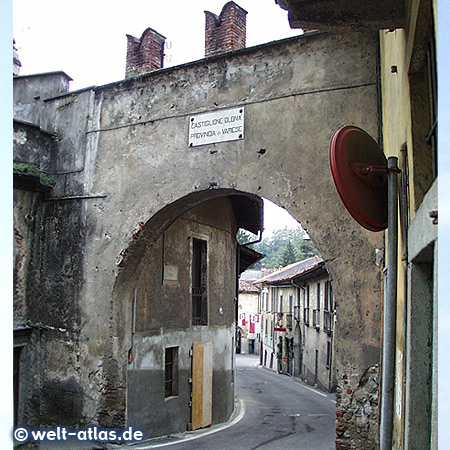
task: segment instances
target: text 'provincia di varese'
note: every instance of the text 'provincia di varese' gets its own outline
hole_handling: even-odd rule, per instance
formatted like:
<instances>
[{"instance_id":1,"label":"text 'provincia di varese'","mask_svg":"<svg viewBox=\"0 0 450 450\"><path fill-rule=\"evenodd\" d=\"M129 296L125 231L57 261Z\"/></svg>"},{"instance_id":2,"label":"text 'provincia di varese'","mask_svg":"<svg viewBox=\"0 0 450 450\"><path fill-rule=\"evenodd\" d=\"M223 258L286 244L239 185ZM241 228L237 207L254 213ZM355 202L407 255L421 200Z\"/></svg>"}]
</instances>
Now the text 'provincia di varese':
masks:
<instances>
[{"instance_id":1,"label":"text 'provincia di varese'","mask_svg":"<svg viewBox=\"0 0 450 450\"><path fill-rule=\"evenodd\" d=\"M207 144L243 139L244 137L244 108L237 108L235 109L223 110L190 117L189 124L189 147Z\"/></svg>"}]
</instances>

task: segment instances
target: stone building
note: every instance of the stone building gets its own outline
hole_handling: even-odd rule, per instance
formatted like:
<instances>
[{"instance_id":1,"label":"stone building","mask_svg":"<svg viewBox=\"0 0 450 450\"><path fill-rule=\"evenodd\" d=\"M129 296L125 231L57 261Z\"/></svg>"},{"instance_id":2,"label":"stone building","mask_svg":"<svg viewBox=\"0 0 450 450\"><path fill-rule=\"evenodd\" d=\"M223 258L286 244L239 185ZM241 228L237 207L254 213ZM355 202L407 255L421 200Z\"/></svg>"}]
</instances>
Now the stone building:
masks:
<instances>
[{"instance_id":1,"label":"stone building","mask_svg":"<svg viewBox=\"0 0 450 450\"><path fill-rule=\"evenodd\" d=\"M127 422L137 429L144 430L147 436L170 433L185 430L188 423L190 430L227 420L233 411L234 397L234 362L236 271L238 247L235 236L241 223L239 215L235 214L236 204L232 198L225 197L204 202L188 211L171 224L145 254L133 284L134 292L132 315L132 338L127 377ZM247 213L240 213L254 221L261 221L261 217ZM196 368L195 358L202 358L200 373ZM192 398L192 409L188 406Z\"/></svg>"},{"instance_id":2,"label":"stone building","mask_svg":"<svg viewBox=\"0 0 450 450\"><path fill-rule=\"evenodd\" d=\"M316 256L287 266L254 282L262 287L260 302L263 330L261 334L262 353L261 364L265 367L300 378L309 384L331 392L335 390L336 384L333 337L335 333L335 314L331 281L325 268L324 262Z\"/></svg>"},{"instance_id":3,"label":"stone building","mask_svg":"<svg viewBox=\"0 0 450 450\"><path fill-rule=\"evenodd\" d=\"M241 274L239 281L238 304L238 310L237 314L238 322L236 341L237 341L236 352L243 354L260 354L259 343L259 337L261 330L259 303L260 288L252 283L261 273L261 271L250 269Z\"/></svg>"},{"instance_id":4,"label":"stone building","mask_svg":"<svg viewBox=\"0 0 450 450\"><path fill-rule=\"evenodd\" d=\"M138 351L130 362L130 349L139 335L133 332L133 304L142 261L172 223L202 202L233 196L233 211L241 227L258 233L259 202L262 196L278 203L303 222L324 258L330 259L328 270L339 283L340 308L350 302L366 312L363 335L358 341L349 332L336 345L342 347L340 367L354 360L353 375L377 364L379 356L379 269L374 261L375 248L382 248L381 237L370 236L343 214L330 175L321 169L327 165L329 138L342 123L356 123L375 133L378 127L376 69L377 39L373 36L309 34L251 48L241 48L169 69L163 68L103 86L69 92L69 77L62 72L14 77L16 151L29 147L23 162L38 169L39 189L32 194L40 199L30 207L23 207L21 191L16 192L16 252L24 256L16 265L17 292L24 292L24 312L28 336L27 341L16 340L18 363L18 423L35 426L57 423L72 425L95 424L118 427L127 424L129 376L143 377L158 359L147 358L141 367ZM239 119L242 129L230 139L203 143L191 142L191 123L204 125L209 132L210 114L217 114L215 121ZM44 198L39 185L46 175L56 183ZM224 418L234 406L222 404L218 413L212 412L212 420ZM365 283L356 285L344 275L349 269ZM252 255L244 249L239 266L251 262ZM40 137L36 143L24 128L29 126ZM328 69L336 63L338 54L343 58L337 71ZM230 379L230 368L224 365L226 373L218 379ZM232 386L225 388L226 398L231 401ZM148 422L147 435L155 430ZM204 345L211 341L211 336L205 336ZM190 308L191 300L185 299L186 308ZM169 349L178 346L170 340ZM301 204L295 193L301 192Z\"/></svg>"},{"instance_id":5,"label":"stone building","mask_svg":"<svg viewBox=\"0 0 450 450\"><path fill-rule=\"evenodd\" d=\"M110 308L97 302L99 296L85 297L83 272L97 278L106 270L99 261L94 268L89 260L86 236L103 240L102 246L112 239L111 232L102 221L103 200L110 195L70 195L74 190L83 189L85 181L73 179L73 173L85 172L87 155L80 150L80 137L71 121L85 120L85 104L73 115L63 119L57 114L76 101L77 93L67 97L70 78L63 72L14 77L14 233L14 378L15 424L37 426L55 423L76 426L93 422L109 426L129 425L144 432L147 437L199 428L228 420L234 408L234 356L238 274L254 263L261 255L238 244L235 236L240 227L258 235L262 230L262 199L245 193L215 192L191 196L173 213L168 206L153 217L151 226L140 221L131 233L131 257L124 252L116 256L116 280ZM126 71L127 77L161 68L164 38L149 27L140 40L127 35L128 43ZM59 133L47 131L43 125L45 100L64 97L52 114L51 129L61 118ZM96 333L105 334L104 357L92 365L88 362L96 353ZM92 199L98 216L93 222L87 218L83 202ZM117 323L102 328L101 322L112 313ZM72 142L68 147L59 148L60 132ZM145 227L152 230L152 238L141 239L140 234ZM113 356L118 344L121 349L120 366ZM124 258L133 260L133 267L124 267ZM92 325L91 332L86 331L89 321Z\"/></svg>"},{"instance_id":6,"label":"stone building","mask_svg":"<svg viewBox=\"0 0 450 450\"><path fill-rule=\"evenodd\" d=\"M99 421L109 425L128 424L150 436L198 428L227 420L234 407L234 352L237 274L251 264L252 253L243 249L241 259L236 237L238 228L251 228L254 234L262 231L262 200L245 195L224 195L187 208L185 213L170 222L152 242L139 246L140 262L133 271L123 272L113 301L127 304L117 328L128 329L128 346L126 371L114 379L106 366L115 362L107 360L87 377L102 383L104 393L114 404L99 411ZM81 350L77 345L81 337L79 331L83 313L76 291L81 281L74 271L82 257L83 250L72 234L78 232L79 211L71 202L79 203L79 198L63 199L68 208L63 215L55 208L58 201L51 197L53 182L44 173L44 155L50 159L54 149L55 135L25 121L15 120L15 161L17 169L14 175L15 272L14 323L15 387L16 423L32 425L64 423L74 426L84 422L83 407L87 388L80 386L76 372ZM62 83L67 77L61 73L15 79L17 83L27 83L21 90L23 101L26 90L32 100L35 89L57 80ZM54 252L52 239L64 240L64 252ZM143 223L133 231L132 239L137 242ZM92 350L87 335L85 345L90 354ZM203 368L200 374L194 369L199 363ZM125 381L123 387L118 384L122 375ZM126 405L121 398L122 394L127 400Z\"/></svg>"},{"instance_id":7,"label":"stone building","mask_svg":"<svg viewBox=\"0 0 450 450\"><path fill-rule=\"evenodd\" d=\"M69 77L62 72L14 78L15 149L17 166L15 197L15 321L18 421L23 424L96 424L120 427L126 423L128 376L146 377L146 370L159 363L159 377L163 374L161 345L158 358L141 358L155 339L134 328L133 304L152 305L146 283L153 282L140 269L146 256L159 247L165 231L179 219L207 201L229 201L237 225L258 232L259 200L263 196L285 208L304 225L322 255L333 282L335 307L339 318L339 331L334 340L337 385L337 449L377 449L380 439L377 410L372 408L368 392L380 382L379 376L383 270L385 233L373 233L360 227L342 206L329 171L329 143L335 131L348 123L364 129L381 144L386 155L399 155L404 177L405 199L399 233L396 359L394 364L395 402L390 405L392 433L381 433L396 448L407 448L414 441L418 448L437 448L436 285L437 204L435 78L436 1L432 0L366 2L278 0L288 10L291 25L319 31L251 48L227 48L227 52L173 68L161 68L103 86L68 92ZM218 135L211 122L239 117L239 127L232 140L191 142L191 122L205 127L204 134ZM212 309L216 337L220 326L232 340L232 317L225 318L227 309L222 306L224 316ZM162 292L173 288L163 283L163 275L186 277L175 254L159 280ZM220 380L230 380L233 366L218 366ZM170 330L164 331L167 348L177 347ZM212 335L204 335L202 343L209 353ZM180 332L187 339L196 339L193 329ZM233 406L226 407L214 417L225 417ZM189 295L184 304L190 311L192 300ZM177 352L167 355L173 366ZM227 255L233 255L235 246L227 247ZM23 165L35 167L28 175ZM234 3L228 2L221 18ZM200 225L210 227L209 217ZM220 349L224 359L229 349Z\"/></svg>"}]
</instances>

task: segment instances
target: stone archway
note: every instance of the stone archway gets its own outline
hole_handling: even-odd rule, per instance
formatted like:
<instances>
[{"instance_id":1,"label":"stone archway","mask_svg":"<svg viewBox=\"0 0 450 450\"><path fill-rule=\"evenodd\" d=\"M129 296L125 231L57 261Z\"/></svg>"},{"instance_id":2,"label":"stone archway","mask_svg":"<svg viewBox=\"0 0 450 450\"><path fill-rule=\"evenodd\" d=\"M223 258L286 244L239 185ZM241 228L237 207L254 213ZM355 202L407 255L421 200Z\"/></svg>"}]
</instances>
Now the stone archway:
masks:
<instances>
[{"instance_id":1,"label":"stone archway","mask_svg":"<svg viewBox=\"0 0 450 450\"><path fill-rule=\"evenodd\" d=\"M158 236L181 212L214 195L241 193L266 198L285 208L304 225L323 257L333 281L340 330L335 341L338 385L345 388L338 399L339 417L357 408L357 398L365 399L361 387L367 372L379 363L380 315L382 273L376 259L383 247L383 235L367 232L357 225L342 206L334 187L328 164L328 146L334 131L346 124L358 125L376 138L379 134L379 103L377 70L378 34L352 33L339 34L311 33L303 36L215 57L73 94L70 100L58 97L45 101L45 126L61 135L58 145L58 161L51 161L60 186L68 186L81 195L70 197L84 202L75 212L64 202L66 193L55 190L54 196L61 195L61 216L73 212L72 224L83 246L77 269L82 281L75 295L81 318L78 366L82 367L80 389L84 392L83 417L118 427L124 420L123 390L125 377L122 364L127 359L125 339L129 313L120 307L121 302L132 295L123 281L134 272L126 269L139 262L140 248L154 243ZM245 110L245 135L234 141L188 147L190 117L209 112L225 111L234 108ZM64 250L65 242L55 241L54 248ZM77 154L73 148L84 149Z\"/></svg>"},{"instance_id":2,"label":"stone archway","mask_svg":"<svg viewBox=\"0 0 450 450\"><path fill-rule=\"evenodd\" d=\"M338 381L349 388L354 383L358 386L366 371L376 365L378 356L377 339L378 328L374 325L370 330L368 320L372 320L375 325L378 313L378 270L375 265L375 248L370 249L370 242L364 242L363 233L356 239L357 233L352 230L353 241L339 245L339 240L330 239L334 244L325 239L326 246L317 244L327 263L327 267L335 285L335 297L339 320L339 329L336 339L338 349L336 362ZM134 273L145 253L143 249L153 245L165 229L185 212L212 199L233 196L245 196L254 197L254 195L230 189L210 189L189 194L168 205L138 228L127 251L122 253L122 259L119 265L120 270L116 279L112 314L116 319L116 327L112 328L114 336L117 336L116 349L118 381L127 370L121 366L126 366L131 330L124 323L131 323L130 312L130 304L133 294ZM323 231L323 222L319 220L307 229L312 237L321 232L326 233L332 226L327 223ZM116 403L111 405L110 400L100 406L104 409L118 408ZM348 260L342 257L345 253L349 254ZM360 254L362 249L366 249L367 254ZM330 256L339 250L336 257ZM350 372L354 379L348 378ZM124 387L127 379L123 379ZM304 219L304 214L298 218ZM118 401L117 395L113 400ZM129 303L123 301L125 297ZM119 317L125 319L120 322ZM355 332L358 337L355 341ZM357 262L355 267L354 257ZM357 378L358 373L362 374Z\"/></svg>"},{"instance_id":3,"label":"stone archway","mask_svg":"<svg viewBox=\"0 0 450 450\"><path fill-rule=\"evenodd\" d=\"M196 385L197 366L189 355L197 345L210 345L212 354L211 377L206 383L212 386L210 419L213 424L225 421L230 417L234 406L233 363L234 348L239 346L246 336L241 329L236 329L237 270L243 262L238 258L237 229L244 228L256 233L262 228L262 199L239 191L215 189L189 195L167 206L138 229L129 248L122 255L113 295L112 316L121 318L120 327L112 328L112 334L116 339L117 373L110 372L110 378L115 381L114 397L104 394L101 409L116 408L121 403L121 410L126 412L126 422L144 431L148 437L184 431L194 416L189 387ZM197 279L203 278L205 302L197 303L194 284ZM196 249L201 245L203 256L195 256ZM199 377L204 381L206 372L202 369ZM203 308L204 314L197 315L196 308ZM107 405L114 399L115 405Z\"/></svg>"}]
</instances>

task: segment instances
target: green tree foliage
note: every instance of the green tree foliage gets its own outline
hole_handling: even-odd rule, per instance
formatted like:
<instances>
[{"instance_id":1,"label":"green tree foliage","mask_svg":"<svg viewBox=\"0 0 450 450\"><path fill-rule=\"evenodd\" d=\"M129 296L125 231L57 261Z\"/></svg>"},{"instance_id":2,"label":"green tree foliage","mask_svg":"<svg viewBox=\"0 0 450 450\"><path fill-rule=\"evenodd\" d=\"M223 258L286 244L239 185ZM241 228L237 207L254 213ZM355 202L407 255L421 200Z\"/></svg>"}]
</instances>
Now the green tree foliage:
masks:
<instances>
[{"instance_id":1,"label":"green tree foliage","mask_svg":"<svg viewBox=\"0 0 450 450\"><path fill-rule=\"evenodd\" d=\"M298 261L296 251L291 241L288 241L282 252L280 259L280 265L284 267Z\"/></svg>"},{"instance_id":2,"label":"green tree foliage","mask_svg":"<svg viewBox=\"0 0 450 450\"><path fill-rule=\"evenodd\" d=\"M236 237L238 244L242 245L246 244L250 242L253 242L257 240L258 236L248 231L241 228L240 228L237 233Z\"/></svg>"},{"instance_id":3,"label":"green tree foliage","mask_svg":"<svg viewBox=\"0 0 450 450\"><path fill-rule=\"evenodd\" d=\"M263 262L267 268L277 268L288 264L283 264L282 255L290 242L296 254L296 260L299 261L316 255L320 256L318 251L310 239L305 238L306 234L304 230L300 227L293 229L286 228L275 230L269 237L263 237L261 242L250 246L255 250L266 255L266 257L252 268L259 269ZM240 244L256 240L256 236L243 230L239 230L237 238Z\"/></svg>"}]
</instances>

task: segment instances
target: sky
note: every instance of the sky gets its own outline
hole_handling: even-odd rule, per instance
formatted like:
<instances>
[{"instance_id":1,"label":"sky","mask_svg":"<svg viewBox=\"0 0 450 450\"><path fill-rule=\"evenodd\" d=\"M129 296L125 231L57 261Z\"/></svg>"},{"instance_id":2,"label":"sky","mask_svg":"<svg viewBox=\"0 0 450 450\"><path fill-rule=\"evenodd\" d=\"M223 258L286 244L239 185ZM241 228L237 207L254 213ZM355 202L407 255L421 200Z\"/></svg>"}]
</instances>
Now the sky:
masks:
<instances>
[{"instance_id":1,"label":"sky","mask_svg":"<svg viewBox=\"0 0 450 450\"><path fill-rule=\"evenodd\" d=\"M64 70L72 79L71 90L117 81L124 78L126 51L126 33L140 38L146 28L151 27L166 37L165 68L204 58L205 9L219 15L226 0L196 0L172 2L173 7L170 11L155 0L131 0L129 8L110 7L111 3L103 0L77 0L77 8L71 7L70 12L61 9L61 0L13 0L13 33L22 66L19 75ZM281 9L274 1L238 0L238 4L247 11L247 47L302 34L302 29L291 29L287 19L287 12ZM265 237L278 228L294 228L300 225L286 210L265 202Z\"/></svg>"},{"instance_id":2,"label":"sky","mask_svg":"<svg viewBox=\"0 0 450 450\"><path fill-rule=\"evenodd\" d=\"M301 226L293 216L291 216L289 212L270 201L264 198L264 230L263 237L270 237L274 230L279 229L286 227L290 229L296 228Z\"/></svg>"},{"instance_id":3,"label":"sky","mask_svg":"<svg viewBox=\"0 0 450 450\"><path fill-rule=\"evenodd\" d=\"M166 55L166 67L201 59L204 54L204 9L219 14L226 0L197 0L164 2L152 0L131 0L127 2L96 0L80 0L70 2L62 0L7 0L0 0L0 171L0 206L4 212L0 225L0 249L3 255L12 255L12 239L4 238L12 234L12 175L9 169L12 158L12 114L11 39L15 38L22 64L21 75L62 70L75 80L71 83L71 90L117 81L124 78L127 33L139 38L147 27L152 27L167 38ZM450 238L450 154L448 150L450 145L450 54L450 5L448 0L438 0L439 22L438 53L439 87L439 270L439 290L440 294L439 313L440 375L439 393L441 399L450 397L450 362L448 348L450 340L450 305L447 293L450 289ZM273 0L237 0L238 4L248 11L247 24L247 47L300 34L302 30L290 30L286 14ZM12 352L3 360L0 375L0 391L2 395L0 406L0 440L5 443L12 427L12 412L7 405L12 403L11 375L12 371ZM0 275L0 300L10 299L12 290L12 261L7 257ZM266 232L278 226L273 224L273 218L286 216L280 223L291 227L295 225L285 212L273 211L272 206L266 204L265 209L272 212L266 222ZM3 331L0 335L4 349L12 348L12 323L5 318L0 324ZM441 424L450 422L450 402L442 401L438 404ZM0 317L12 317L12 302L0 301ZM439 427L441 444L450 442L450 427ZM160 5L169 5L166 9Z\"/></svg>"},{"instance_id":4,"label":"sky","mask_svg":"<svg viewBox=\"0 0 450 450\"><path fill-rule=\"evenodd\" d=\"M78 0L74 2L66 2L59 0L14 0L14 37L22 64L21 75L62 70L72 77L71 90L117 81L124 78L126 51L126 34L140 38L144 30L150 27L166 37L165 67L202 59L204 55L205 10L219 15L226 0L197 0L164 2L153 0L132 0L126 3L101 0ZM276 5L274 0L237 0L238 4L247 11L247 47L301 34L302 30L292 30L289 26L286 12Z\"/></svg>"}]
</instances>

